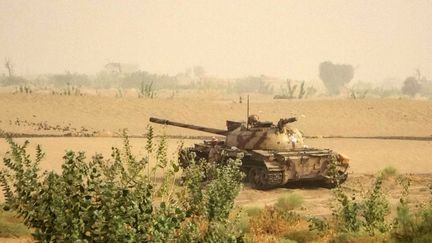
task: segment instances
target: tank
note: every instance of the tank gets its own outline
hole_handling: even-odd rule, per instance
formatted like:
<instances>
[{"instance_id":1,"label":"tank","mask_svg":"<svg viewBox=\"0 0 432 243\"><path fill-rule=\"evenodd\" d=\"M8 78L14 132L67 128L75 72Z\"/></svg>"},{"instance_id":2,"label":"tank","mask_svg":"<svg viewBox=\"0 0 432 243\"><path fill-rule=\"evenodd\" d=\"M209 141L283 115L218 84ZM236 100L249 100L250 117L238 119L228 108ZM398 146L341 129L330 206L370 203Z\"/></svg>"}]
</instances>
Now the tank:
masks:
<instances>
[{"instance_id":1,"label":"tank","mask_svg":"<svg viewBox=\"0 0 432 243\"><path fill-rule=\"evenodd\" d=\"M294 117L281 119L275 124L271 122L260 122L257 115L250 115L247 122L226 121L226 130L181 123L157 118L150 118L150 122L167 125L186 128L224 136L224 140L215 139L206 140L180 152L180 163L182 167L187 167L189 160L187 156L190 152L194 152L197 156L196 160L205 159L210 162L219 163L227 158L241 158L242 162L241 170L246 174L246 180L254 187L258 189L264 189L284 186L291 182L316 182L323 186L330 187L334 186L336 181L343 183L347 177L347 170L349 166L349 157L328 149L313 148L304 144L303 135L298 129L289 125L298 120Z\"/></svg>"}]
</instances>

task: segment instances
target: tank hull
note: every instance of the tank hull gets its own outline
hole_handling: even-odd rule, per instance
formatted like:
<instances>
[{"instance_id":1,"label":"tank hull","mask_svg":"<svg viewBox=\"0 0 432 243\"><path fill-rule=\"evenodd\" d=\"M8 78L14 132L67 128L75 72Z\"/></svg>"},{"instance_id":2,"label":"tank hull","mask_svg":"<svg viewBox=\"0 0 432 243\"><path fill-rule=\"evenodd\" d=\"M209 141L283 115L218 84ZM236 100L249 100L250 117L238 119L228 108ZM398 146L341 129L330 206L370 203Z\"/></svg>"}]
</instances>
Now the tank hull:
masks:
<instances>
[{"instance_id":1,"label":"tank hull","mask_svg":"<svg viewBox=\"0 0 432 243\"><path fill-rule=\"evenodd\" d=\"M328 149L306 148L299 148L282 151L268 150L244 150L226 146L223 142L205 141L202 143L196 144L192 147L186 148L181 153L188 153L192 152L196 154L196 160L205 159L206 161L220 163L230 158L232 159L241 158L242 162L241 170L246 174L246 181L254 187L258 189L264 189L278 187L282 187L292 182L316 182L325 187L331 187L335 185L336 181L340 183L346 181L348 164L344 164L342 160L338 159L339 155L333 151ZM182 167L187 167L188 160L181 156L180 160Z\"/></svg>"}]
</instances>

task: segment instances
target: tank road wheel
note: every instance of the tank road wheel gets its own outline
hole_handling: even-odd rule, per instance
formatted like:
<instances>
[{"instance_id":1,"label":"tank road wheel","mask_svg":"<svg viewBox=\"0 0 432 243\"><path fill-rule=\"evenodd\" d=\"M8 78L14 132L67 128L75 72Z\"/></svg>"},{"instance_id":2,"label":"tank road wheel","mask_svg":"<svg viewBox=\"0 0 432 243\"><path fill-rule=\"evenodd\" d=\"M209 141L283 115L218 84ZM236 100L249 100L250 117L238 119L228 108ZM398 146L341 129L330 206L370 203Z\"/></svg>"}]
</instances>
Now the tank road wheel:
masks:
<instances>
[{"instance_id":1,"label":"tank road wheel","mask_svg":"<svg viewBox=\"0 0 432 243\"><path fill-rule=\"evenodd\" d=\"M263 183L262 182L262 169L256 168L251 168L249 171L248 175L249 183L255 188L260 189Z\"/></svg>"},{"instance_id":2,"label":"tank road wheel","mask_svg":"<svg viewBox=\"0 0 432 243\"><path fill-rule=\"evenodd\" d=\"M257 168L251 168L249 171L248 176L248 180L249 182L252 186L253 187L257 189L263 189L268 188L268 174L266 170L265 169Z\"/></svg>"}]
</instances>

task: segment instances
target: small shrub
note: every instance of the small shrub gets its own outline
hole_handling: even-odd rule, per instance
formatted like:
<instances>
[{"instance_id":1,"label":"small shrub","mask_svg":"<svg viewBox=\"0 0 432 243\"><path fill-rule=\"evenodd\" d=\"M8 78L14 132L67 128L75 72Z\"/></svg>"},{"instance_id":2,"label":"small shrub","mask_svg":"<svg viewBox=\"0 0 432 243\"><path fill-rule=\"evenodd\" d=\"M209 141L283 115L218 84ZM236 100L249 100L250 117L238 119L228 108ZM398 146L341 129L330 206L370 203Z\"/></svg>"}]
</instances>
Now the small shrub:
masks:
<instances>
[{"instance_id":1,"label":"small shrub","mask_svg":"<svg viewBox=\"0 0 432 243\"><path fill-rule=\"evenodd\" d=\"M257 216L258 215L262 212L262 208L256 207L245 207L244 210L247 214L248 216L253 217Z\"/></svg>"},{"instance_id":2,"label":"small shrub","mask_svg":"<svg viewBox=\"0 0 432 243\"><path fill-rule=\"evenodd\" d=\"M241 161L239 160L230 160L227 165L223 166L216 166L212 163L215 168L215 173L214 174L216 179L210 181L207 185L207 190L206 190L208 199L207 214L209 221L220 221L224 220L228 218L230 212L234 205L234 199L239 193L242 185L238 182L241 182L244 176L240 171Z\"/></svg>"},{"instance_id":3,"label":"small shrub","mask_svg":"<svg viewBox=\"0 0 432 243\"><path fill-rule=\"evenodd\" d=\"M298 208L303 204L304 200L302 196L296 193L287 193L282 196L283 197L278 198L277 203L276 201L275 207L285 210L292 210Z\"/></svg>"},{"instance_id":4,"label":"small shrub","mask_svg":"<svg viewBox=\"0 0 432 243\"><path fill-rule=\"evenodd\" d=\"M250 224L250 219L252 218L248 213L243 210L243 211L237 213L236 222L236 228L242 232L247 233L249 232Z\"/></svg>"},{"instance_id":5,"label":"small shrub","mask_svg":"<svg viewBox=\"0 0 432 243\"><path fill-rule=\"evenodd\" d=\"M81 92L81 90L80 86L71 85L68 81L66 84L66 87L63 88L58 91L52 90L51 93L53 95L70 96L84 96L84 93Z\"/></svg>"},{"instance_id":6,"label":"small shrub","mask_svg":"<svg viewBox=\"0 0 432 243\"><path fill-rule=\"evenodd\" d=\"M30 86L26 84L24 85L19 85L16 89L14 93L15 95L16 93L31 94L33 92Z\"/></svg>"},{"instance_id":7,"label":"small shrub","mask_svg":"<svg viewBox=\"0 0 432 243\"><path fill-rule=\"evenodd\" d=\"M224 242L242 241L242 235L228 217L233 207L235 198L241 187L242 174L239 169L241 161L228 160L226 166L214 167L214 176L205 183L198 181L194 188L189 184L181 188L174 188L175 174L179 165L167 159L165 139L161 139L158 145L153 144L153 130L149 128L146 147L147 154L142 158L136 158L131 152L131 147L125 133L123 148L113 148L111 159L105 159L100 155L96 155L87 163L85 153L69 151L65 154L61 173L49 172L39 173L39 164L45 155L37 145L35 161L27 153L28 141L21 145L14 142L11 138L7 138L11 151L7 152L3 160L5 167L0 174L0 183L3 188L8 208L14 210L23 219L26 226L34 229L33 237L38 241L90 241L103 242L107 241L152 242L171 242L179 238L189 242L203 241ZM156 169L162 169L165 180L159 185L155 183ZM188 175L199 175L203 171L198 167L190 167ZM151 169L147 166L152 159L156 159L156 167ZM186 181L196 182L195 178L186 177Z\"/></svg>"},{"instance_id":8,"label":"small shrub","mask_svg":"<svg viewBox=\"0 0 432 243\"><path fill-rule=\"evenodd\" d=\"M398 173L397 169L395 167L391 166L389 166L385 167L382 171L382 174L384 178L393 177L397 175Z\"/></svg>"},{"instance_id":9,"label":"small shrub","mask_svg":"<svg viewBox=\"0 0 432 243\"><path fill-rule=\"evenodd\" d=\"M397 242L432 242L432 202L429 203L419 208L419 210L413 212L411 208L408 206L408 202L407 198L409 193L408 192L410 185L410 179L399 175L398 180L399 184L401 185L403 189L399 204L397 208L396 216L394 220L393 227L391 234L392 238Z\"/></svg>"},{"instance_id":10,"label":"small shrub","mask_svg":"<svg viewBox=\"0 0 432 243\"><path fill-rule=\"evenodd\" d=\"M335 188L334 194L340 206L334 210L332 214L335 219L337 223L336 230L340 232L358 232L362 224L359 218L360 211L361 207L360 203L356 201L356 197L354 196L350 197L343 192L341 188Z\"/></svg>"},{"instance_id":11,"label":"small shrub","mask_svg":"<svg viewBox=\"0 0 432 243\"><path fill-rule=\"evenodd\" d=\"M242 236L235 236L237 235L233 233L233 228L226 224L221 222L214 221L209 223L208 229L204 235L202 242L242 242Z\"/></svg>"},{"instance_id":12,"label":"small shrub","mask_svg":"<svg viewBox=\"0 0 432 243\"><path fill-rule=\"evenodd\" d=\"M310 231L317 231L320 235L324 235L330 228L329 223L324 219L316 217L312 217L308 219L309 224L308 227Z\"/></svg>"},{"instance_id":13,"label":"small shrub","mask_svg":"<svg viewBox=\"0 0 432 243\"><path fill-rule=\"evenodd\" d=\"M386 217L390 212L390 205L388 200L382 189L385 172L381 172L376 178L371 190L364 195L357 195L355 194L349 195L344 191L339 182L340 178L335 173L334 178L336 188L332 190L337 203L335 207L333 207L332 218L330 221L323 219L313 217L309 219L309 231L317 231L319 235L325 235L327 231L335 233L333 241L338 242L352 242L351 237L362 237L367 234L369 239L378 239L390 230L390 224L386 221ZM368 237L362 239L364 240Z\"/></svg>"},{"instance_id":14,"label":"small shrub","mask_svg":"<svg viewBox=\"0 0 432 243\"><path fill-rule=\"evenodd\" d=\"M261 235L265 234L280 235L285 233L300 221L300 217L297 213L290 211L284 210L276 207L270 206L266 206L258 216L251 218L250 227L250 231L252 235Z\"/></svg>"},{"instance_id":15,"label":"small shrub","mask_svg":"<svg viewBox=\"0 0 432 243\"><path fill-rule=\"evenodd\" d=\"M364 228L369 234L373 235L377 232L383 233L388 231L390 228L390 224L386 223L385 218L390 212L390 204L385 196L382 191L382 185L384 177L382 172L376 179L372 190L371 190L363 203L362 214L365 220L364 224Z\"/></svg>"},{"instance_id":16,"label":"small shrub","mask_svg":"<svg viewBox=\"0 0 432 243\"><path fill-rule=\"evenodd\" d=\"M138 98L148 98L153 99L155 95L155 93L153 87L153 82L146 83L143 81L141 81L140 88L138 94Z\"/></svg>"}]
</instances>

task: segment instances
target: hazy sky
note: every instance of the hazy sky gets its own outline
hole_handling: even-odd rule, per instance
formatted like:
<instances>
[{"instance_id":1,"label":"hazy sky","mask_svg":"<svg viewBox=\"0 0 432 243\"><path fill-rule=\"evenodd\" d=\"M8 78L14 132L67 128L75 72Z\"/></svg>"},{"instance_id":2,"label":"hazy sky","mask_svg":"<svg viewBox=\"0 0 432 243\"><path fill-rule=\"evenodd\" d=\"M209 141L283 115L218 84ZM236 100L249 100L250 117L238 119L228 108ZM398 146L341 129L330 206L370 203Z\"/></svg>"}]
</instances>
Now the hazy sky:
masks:
<instances>
[{"instance_id":1,"label":"hazy sky","mask_svg":"<svg viewBox=\"0 0 432 243\"><path fill-rule=\"evenodd\" d=\"M360 0L272 1L235 1L231 0L199 1L184 0L180 1L85 1L79 0L59 1L0 0L0 62L7 56L14 62L17 74L31 74L66 71L92 73L99 71L107 62L120 62L138 64L141 69L146 71L173 74L184 71L189 66L202 65L210 75L233 77L264 74L286 78L305 79L318 79L318 64L327 60L337 63L348 63L356 67L355 80L373 81L393 77L403 78L414 73L414 68L419 68L432 79L432 0ZM7 73L2 64L0 73Z\"/></svg>"}]
</instances>

